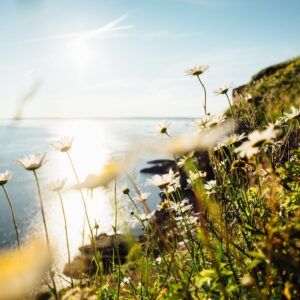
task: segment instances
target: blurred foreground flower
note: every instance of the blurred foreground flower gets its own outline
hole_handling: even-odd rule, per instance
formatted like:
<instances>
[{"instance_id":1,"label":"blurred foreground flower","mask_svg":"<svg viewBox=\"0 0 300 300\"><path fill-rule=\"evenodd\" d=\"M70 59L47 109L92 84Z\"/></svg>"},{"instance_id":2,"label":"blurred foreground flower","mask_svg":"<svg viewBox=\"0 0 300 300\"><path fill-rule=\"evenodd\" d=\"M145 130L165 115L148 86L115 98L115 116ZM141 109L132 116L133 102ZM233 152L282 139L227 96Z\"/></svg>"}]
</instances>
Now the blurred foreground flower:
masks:
<instances>
[{"instance_id":1,"label":"blurred foreground flower","mask_svg":"<svg viewBox=\"0 0 300 300\"><path fill-rule=\"evenodd\" d=\"M24 155L21 159L17 160L17 163L25 169L29 171L33 171L38 169L41 167L45 157L46 153L41 153L37 154L33 154L25 156Z\"/></svg>"},{"instance_id":2,"label":"blurred foreground flower","mask_svg":"<svg viewBox=\"0 0 300 300\"><path fill-rule=\"evenodd\" d=\"M265 130L261 131L256 130L249 134L248 136L248 140L243 143L237 148L235 150L236 153L238 153L240 157L247 157L249 158L258 153L260 149L260 147L264 145L272 142L276 137L280 131L280 130L275 129L275 125L273 124L269 124L267 128Z\"/></svg>"},{"instance_id":3,"label":"blurred foreground flower","mask_svg":"<svg viewBox=\"0 0 300 300\"><path fill-rule=\"evenodd\" d=\"M214 126L211 128L203 128L196 133L198 134L189 135L185 135L174 137L167 145L161 144L160 148L164 149L166 153L171 153L175 155L181 155L195 151L199 151L209 149L213 147L220 139L222 137L232 132L235 123L231 120L225 121L224 117L219 117L213 120L212 120L209 126ZM219 121L223 124L220 125Z\"/></svg>"},{"instance_id":4,"label":"blurred foreground flower","mask_svg":"<svg viewBox=\"0 0 300 300\"><path fill-rule=\"evenodd\" d=\"M107 187L109 183L118 177L124 169L124 161L119 158L113 158L107 162L104 166L101 172L97 174L92 174L88 175L84 181L84 182L75 185L75 188L80 189L84 188L92 190L98 187Z\"/></svg>"},{"instance_id":5,"label":"blurred foreground flower","mask_svg":"<svg viewBox=\"0 0 300 300\"><path fill-rule=\"evenodd\" d=\"M45 243L39 240L33 240L21 247L20 250L9 250L0 254L0 300L11 300L22 299L25 297L30 295L39 285L49 269L51 263L50 254Z\"/></svg>"},{"instance_id":6,"label":"blurred foreground flower","mask_svg":"<svg viewBox=\"0 0 300 300\"><path fill-rule=\"evenodd\" d=\"M206 129L211 128L219 125L225 122L226 118L226 115L222 114L218 115L206 115L202 118L200 119L196 119L194 122L195 126L196 124L198 128L198 133L201 133L203 129Z\"/></svg>"},{"instance_id":7,"label":"blurred foreground flower","mask_svg":"<svg viewBox=\"0 0 300 300\"><path fill-rule=\"evenodd\" d=\"M51 144L56 151L64 152L68 152L71 149L74 138L74 137L65 136L58 139L54 142Z\"/></svg>"}]
</instances>

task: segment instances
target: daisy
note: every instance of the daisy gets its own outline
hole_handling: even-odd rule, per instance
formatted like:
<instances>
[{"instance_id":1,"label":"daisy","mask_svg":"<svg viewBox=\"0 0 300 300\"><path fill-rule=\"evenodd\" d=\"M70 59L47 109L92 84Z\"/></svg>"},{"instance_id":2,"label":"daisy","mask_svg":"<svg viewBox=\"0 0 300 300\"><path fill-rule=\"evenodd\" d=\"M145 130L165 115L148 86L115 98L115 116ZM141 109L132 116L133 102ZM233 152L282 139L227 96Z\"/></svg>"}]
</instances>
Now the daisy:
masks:
<instances>
[{"instance_id":1,"label":"daisy","mask_svg":"<svg viewBox=\"0 0 300 300\"><path fill-rule=\"evenodd\" d=\"M59 192L63 189L65 185L66 179L56 179L52 181L47 184L48 189L54 192Z\"/></svg>"},{"instance_id":2,"label":"daisy","mask_svg":"<svg viewBox=\"0 0 300 300\"><path fill-rule=\"evenodd\" d=\"M142 193L134 198L136 200L141 202L145 202L148 198L150 194L151 193L144 192L146 193Z\"/></svg>"},{"instance_id":3,"label":"daisy","mask_svg":"<svg viewBox=\"0 0 300 300\"><path fill-rule=\"evenodd\" d=\"M56 151L64 152L68 152L71 149L74 138L74 137L65 136L58 139L54 142L51 144Z\"/></svg>"},{"instance_id":4,"label":"daisy","mask_svg":"<svg viewBox=\"0 0 300 300\"><path fill-rule=\"evenodd\" d=\"M126 185L128 184L124 184L122 187L122 192L124 195L128 195L130 192L130 190L128 186Z\"/></svg>"},{"instance_id":5,"label":"daisy","mask_svg":"<svg viewBox=\"0 0 300 300\"><path fill-rule=\"evenodd\" d=\"M202 129L209 128L222 124L226 119L226 115L222 114L218 115L207 115L200 119L195 120L194 122L198 127L198 133L202 133Z\"/></svg>"},{"instance_id":6,"label":"daisy","mask_svg":"<svg viewBox=\"0 0 300 300\"><path fill-rule=\"evenodd\" d=\"M218 149L225 146L229 146L234 144L246 138L245 134L243 133L239 135L237 134L233 134L229 136L223 137L220 141L217 146L217 150Z\"/></svg>"},{"instance_id":7,"label":"daisy","mask_svg":"<svg viewBox=\"0 0 300 300\"><path fill-rule=\"evenodd\" d=\"M199 76L201 75L208 70L209 67L204 65L199 65L201 66L197 66L190 69L186 70L186 74L189 76Z\"/></svg>"},{"instance_id":8,"label":"daisy","mask_svg":"<svg viewBox=\"0 0 300 300\"><path fill-rule=\"evenodd\" d=\"M188 164L192 164L196 162L196 159L194 157L194 151L186 155L183 155L182 158L179 159L177 163L179 167L183 167L183 166Z\"/></svg>"},{"instance_id":9,"label":"daisy","mask_svg":"<svg viewBox=\"0 0 300 300\"><path fill-rule=\"evenodd\" d=\"M206 108L207 100L207 94L205 86L202 81L200 77L200 75L201 75L208 70L208 66L198 66L193 68L192 68L186 71L186 74L189 76L196 76L199 82L203 89L204 93L204 113L206 116L207 112L207 106Z\"/></svg>"},{"instance_id":10,"label":"daisy","mask_svg":"<svg viewBox=\"0 0 300 300\"><path fill-rule=\"evenodd\" d=\"M204 178L208 175L207 174L206 172L199 171L195 172L189 171L189 179L188 177L187 182L191 185L195 182L200 178Z\"/></svg>"},{"instance_id":11,"label":"daisy","mask_svg":"<svg viewBox=\"0 0 300 300\"><path fill-rule=\"evenodd\" d=\"M41 153L37 154L33 154L25 156L18 160L17 159L17 163L25 169L29 171L34 171L38 169L42 166L46 153Z\"/></svg>"},{"instance_id":12,"label":"daisy","mask_svg":"<svg viewBox=\"0 0 300 300\"><path fill-rule=\"evenodd\" d=\"M169 136L168 130L170 126L170 123L165 120L159 124L158 125L157 131L159 135L163 135L164 134Z\"/></svg>"},{"instance_id":13,"label":"daisy","mask_svg":"<svg viewBox=\"0 0 300 300\"><path fill-rule=\"evenodd\" d=\"M84 182L80 183L74 187L81 189L80 188L92 189L91 190L98 187L107 187L110 182L118 177L122 170L122 166L120 160L118 159L112 159L106 163L103 168L102 172L101 172L97 174L92 174L88 175L84 181Z\"/></svg>"},{"instance_id":14,"label":"daisy","mask_svg":"<svg viewBox=\"0 0 300 300\"><path fill-rule=\"evenodd\" d=\"M155 175L151 178L147 180L148 184L151 185L158 187L162 189L165 188L171 183L175 176L174 172L171 168L168 173L161 176L159 175Z\"/></svg>"},{"instance_id":15,"label":"daisy","mask_svg":"<svg viewBox=\"0 0 300 300\"><path fill-rule=\"evenodd\" d=\"M212 115L209 121L206 125L208 128L213 128L211 127L217 126L223 123L226 119L226 115L222 114L218 115Z\"/></svg>"},{"instance_id":16,"label":"daisy","mask_svg":"<svg viewBox=\"0 0 300 300\"><path fill-rule=\"evenodd\" d=\"M285 117L286 120L290 120L295 119L298 117L299 117L300 114L299 109L298 109L293 106L291 108L291 113L284 113Z\"/></svg>"},{"instance_id":17,"label":"daisy","mask_svg":"<svg viewBox=\"0 0 300 300\"><path fill-rule=\"evenodd\" d=\"M240 157L247 157L249 158L258 153L260 149L260 146L264 145L273 141L276 137L280 131L276 129L274 124L269 124L267 128L265 130L261 131L256 130L249 134L248 136L248 140L243 143L237 148L234 151L239 154Z\"/></svg>"},{"instance_id":18,"label":"daisy","mask_svg":"<svg viewBox=\"0 0 300 300\"><path fill-rule=\"evenodd\" d=\"M231 84L225 84L224 86L219 88L215 90L214 89L214 93L221 95L223 94L227 94L227 93L231 87Z\"/></svg>"},{"instance_id":19,"label":"daisy","mask_svg":"<svg viewBox=\"0 0 300 300\"><path fill-rule=\"evenodd\" d=\"M215 189L216 187L216 180L212 180L208 181L205 185L204 183L204 188L208 196L209 195L216 193Z\"/></svg>"},{"instance_id":20,"label":"daisy","mask_svg":"<svg viewBox=\"0 0 300 300\"><path fill-rule=\"evenodd\" d=\"M0 186L2 186L6 184L12 177L12 175L10 171L6 170L5 172L0 173Z\"/></svg>"}]
</instances>

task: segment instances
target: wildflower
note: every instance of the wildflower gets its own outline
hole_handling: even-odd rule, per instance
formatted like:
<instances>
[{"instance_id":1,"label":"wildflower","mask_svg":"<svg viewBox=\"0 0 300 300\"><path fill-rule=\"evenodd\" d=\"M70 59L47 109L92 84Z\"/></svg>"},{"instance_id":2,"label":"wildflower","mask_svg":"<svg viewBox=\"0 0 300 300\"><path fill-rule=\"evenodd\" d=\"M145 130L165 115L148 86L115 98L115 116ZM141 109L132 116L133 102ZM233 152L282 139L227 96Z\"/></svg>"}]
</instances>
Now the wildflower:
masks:
<instances>
[{"instance_id":1,"label":"wildflower","mask_svg":"<svg viewBox=\"0 0 300 300\"><path fill-rule=\"evenodd\" d=\"M161 176L159 175L155 175L150 179L147 180L148 184L151 185L158 187L162 189L167 187L174 178L174 172L171 168L168 173Z\"/></svg>"},{"instance_id":2,"label":"wildflower","mask_svg":"<svg viewBox=\"0 0 300 300\"><path fill-rule=\"evenodd\" d=\"M187 249L186 245L186 241L180 241L178 244L178 250L182 251Z\"/></svg>"},{"instance_id":3,"label":"wildflower","mask_svg":"<svg viewBox=\"0 0 300 300\"><path fill-rule=\"evenodd\" d=\"M164 134L169 136L168 130L170 126L170 123L165 120L166 121L164 121L158 125L158 126L157 130L158 134L162 135Z\"/></svg>"},{"instance_id":4,"label":"wildflower","mask_svg":"<svg viewBox=\"0 0 300 300\"><path fill-rule=\"evenodd\" d=\"M207 112L207 104L206 106L207 100L207 94L205 86L200 78L200 74L201 75L208 70L208 66L198 66L196 67L195 67L186 71L186 74L190 76L196 76L203 89L204 93L204 113L206 116Z\"/></svg>"},{"instance_id":5,"label":"wildflower","mask_svg":"<svg viewBox=\"0 0 300 300\"><path fill-rule=\"evenodd\" d=\"M184 213L191 210L193 206L190 203L188 199L184 199L178 203L176 202L171 202L171 209L178 213Z\"/></svg>"},{"instance_id":6,"label":"wildflower","mask_svg":"<svg viewBox=\"0 0 300 300\"><path fill-rule=\"evenodd\" d=\"M161 202L157 207L157 211L160 211L168 209L170 206L171 204L172 206L172 201L168 202L170 201L165 200Z\"/></svg>"},{"instance_id":7,"label":"wildflower","mask_svg":"<svg viewBox=\"0 0 300 300\"><path fill-rule=\"evenodd\" d=\"M162 260L162 258L160 256L155 259L155 260L157 264L161 264Z\"/></svg>"},{"instance_id":8,"label":"wildflower","mask_svg":"<svg viewBox=\"0 0 300 300\"><path fill-rule=\"evenodd\" d=\"M30 295L38 286L41 280L47 272L51 262L50 255L44 243L39 240L33 240L28 242L19 249L5 251L0 254L0 291L1 289L0 300L17 299L23 299Z\"/></svg>"},{"instance_id":9,"label":"wildflower","mask_svg":"<svg viewBox=\"0 0 300 300\"><path fill-rule=\"evenodd\" d=\"M122 192L124 195L128 195L130 193L130 189L128 187L126 183L124 186L123 184L122 191Z\"/></svg>"},{"instance_id":10,"label":"wildflower","mask_svg":"<svg viewBox=\"0 0 300 300\"><path fill-rule=\"evenodd\" d=\"M175 137L168 142L164 148L164 152L171 153L174 155L183 155L190 152L195 151L211 148L219 141L221 137L231 132L234 124L230 121L225 122L226 117L223 115L219 116L209 123L209 126L214 126L211 128L202 128L198 130L196 134L188 134Z\"/></svg>"},{"instance_id":11,"label":"wildflower","mask_svg":"<svg viewBox=\"0 0 300 300\"><path fill-rule=\"evenodd\" d=\"M138 216L139 220L142 222L148 221L155 215L155 211L152 212L148 214L142 214Z\"/></svg>"},{"instance_id":12,"label":"wildflower","mask_svg":"<svg viewBox=\"0 0 300 300\"><path fill-rule=\"evenodd\" d=\"M131 278L129 277L124 277L123 280L124 285L125 284L129 284L131 280Z\"/></svg>"},{"instance_id":13,"label":"wildflower","mask_svg":"<svg viewBox=\"0 0 300 300\"><path fill-rule=\"evenodd\" d=\"M291 113L284 113L286 120L290 120L298 118L300 114L299 109L295 108L293 105L291 108Z\"/></svg>"},{"instance_id":14,"label":"wildflower","mask_svg":"<svg viewBox=\"0 0 300 300\"><path fill-rule=\"evenodd\" d=\"M205 185L204 183L204 188L208 196L209 195L216 193L216 180L212 180L208 181Z\"/></svg>"},{"instance_id":15,"label":"wildflower","mask_svg":"<svg viewBox=\"0 0 300 300\"><path fill-rule=\"evenodd\" d=\"M251 275L249 274L245 274L240 280L241 285L244 287L248 287L248 288L253 286L255 283L255 282Z\"/></svg>"},{"instance_id":16,"label":"wildflower","mask_svg":"<svg viewBox=\"0 0 300 300\"><path fill-rule=\"evenodd\" d=\"M199 76L201 75L208 70L209 67L204 65L199 65L201 66L197 66L190 69L186 70L186 74L189 76Z\"/></svg>"},{"instance_id":17,"label":"wildflower","mask_svg":"<svg viewBox=\"0 0 300 300\"><path fill-rule=\"evenodd\" d=\"M224 86L219 88L214 91L215 93L220 95L225 94L227 94L228 90L231 88L231 84L225 84Z\"/></svg>"},{"instance_id":18,"label":"wildflower","mask_svg":"<svg viewBox=\"0 0 300 300\"><path fill-rule=\"evenodd\" d=\"M260 132L261 131L256 130L249 134L248 136L248 140L246 141L237 148L236 147L235 152L239 154L240 157L247 157L249 158L258 153L260 149L258 148L261 146L271 142L272 140L276 138L277 135L280 131L276 129L274 124L269 124L269 125L265 130Z\"/></svg>"},{"instance_id":19,"label":"wildflower","mask_svg":"<svg viewBox=\"0 0 300 300\"><path fill-rule=\"evenodd\" d=\"M222 114L218 115L207 115L201 119L196 120L195 123L197 124L199 131L198 129L198 133L202 133L203 132L202 129L207 128L211 128L218 125L222 124L226 119L226 115Z\"/></svg>"},{"instance_id":20,"label":"wildflower","mask_svg":"<svg viewBox=\"0 0 300 300\"><path fill-rule=\"evenodd\" d=\"M177 163L179 167L183 167L185 165L191 164L195 163L196 159L195 161L194 155L194 151L186 155L183 155L182 158L179 159Z\"/></svg>"},{"instance_id":21,"label":"wildflower","mask_svg":"<svg viewBox=\"0 0 300 300\"><path fill-rule=\"evenodd\" d=\"M189 179L187 179L187 182L191 185L199 179L201 178L205 178L207 176L207 172L203 172L199 170L200 171L195 172L189 171Z\"/></svg>"},{"instance_id":22,"label":"wildflower","mask_svg":"<svg viewBox=\"0 0 300 300\"><path fill-rule=\"evenodd\" d=\"M26 156L18 160L17 159L17 163L25 169L29 171L34 171L40 168L41 167L45 157L46 153L40 153L38 154L34 154Z\"/></svg>"},{"instance_id":23,"label":"wildflower","mask_svg":"<svg viewBox=\"0 0 300 300\"><path fill-rule=\"evenodd\" d=\"M246 161L239 159L237 160L236 160L232 163L231 168L231 170L241 169L242 170L245 172L247 172L248 168L248 163L247 165Z\"/></svg>"},{"instance_id":24,"label":"wildflower","mask_svg":"<svg viewBox=\"0 0 300 300\"><path fill-rule=\"evenodd\" d=\"M169 184L168 187L167 192L170 193L175 191L179 188L181 187L180 182L180 178L178 177L173 177L173 178ZM175 173L174 176L175 176L179 173Z\"/></svg>"},{"instance_id":25,"label":"wildflower","mask_svg":"<svg viewBox=\"0 0 300 300\"><path fill-rule=\"evenodd\" d=\"M229 136L223 137L220 141L217 146L217 149L222 148L220 147L228 146L232 145L242 140L246 137L244 133L243 133L239 135L237 134L233 134Z\"/></svg>"},{"instance_id":26,"label":"wildflower","mask_svg":"<svg viewBox=\"0 0 300 300\"><path fill-rule=\"evenodd\" d=\"M52 181L47 184L48 189L54 192L60 192L64 187L66 180L66 179L56 179Z\"/></svg>"},{"instance_id":27,"label":"wildflower","mask_svg":"<svg viewBox=\"0 0 300 300\"><path fill-rule=\"evenodd\" d=\"M151 193L149 193L145 192L147 193L142 193L134 198L136 199L134 200L137 200L141 202L143 202L147 200L150 194Z\"/></svg>"},{"instance_id":28,"label":"wildflower","mask_svg":"<svg viewBox=\"0 0 300 300\"><path fill-rule=\"evenodd\" d=\"M247 102L251 102L253 99L252 95L248 93L249 94L245 95L244 100Z\"/></svg>"},{"instance_id":29,"label":"wildflower","mask_svg":"<svg viewBox=\"0 0 300 300\"><path fill-rule=\"evenodd\" d=\"M67 136L60 138L55 141L55 142L51 144L56 151L64 152L68 152L71 149L74 138L75 137L70 137Z\"/></svg>"},{"instance_id":30,"label":"wildflower","mask_svg":"<svg viewBox=\"0 0 300 300\"><path fill-rule=\"evenodd\" d=\"M11 179L12 175L10 171L6 170L5 172L0 173L0 186L4 185Z\"/></svg>"},{"instance_id":31,"label":"wildflower","mask_svg":"<svg viewBox=\"0 0 300 300\"><path fill-rule=\"evenodd\" d=\"M105 187L120 174L123 168L123 166L120 160L118 159L111 159L105 164L101 173L88 175L84 181L84 182L80 183L75 186L75 188L81 189L82 188L91 189L91 190L98 187Z\"/></svg>"},{"instance_id":32,"label":"wildflower","mask_svg":"<svg viewBox=\"0 0 300 300\"><path fill-rule=\"evenodd\" d=\"M196 119L194 122L200 129L205 128L209 128L211 125L216 123L216 120L223 120L221 119L226 118L222 113L220 116L214 115L206 115L200 119Z\"/></svg>"}]
</instances>

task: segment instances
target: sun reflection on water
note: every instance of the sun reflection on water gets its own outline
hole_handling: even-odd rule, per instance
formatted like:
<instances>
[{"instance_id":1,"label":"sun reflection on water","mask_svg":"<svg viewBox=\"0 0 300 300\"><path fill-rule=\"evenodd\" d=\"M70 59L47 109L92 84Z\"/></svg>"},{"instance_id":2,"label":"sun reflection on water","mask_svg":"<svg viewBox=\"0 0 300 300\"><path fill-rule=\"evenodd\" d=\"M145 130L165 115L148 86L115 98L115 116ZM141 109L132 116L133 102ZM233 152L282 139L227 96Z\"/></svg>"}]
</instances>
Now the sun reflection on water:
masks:
<instances>
[{"instance_id":1,"label":"sun reflection on water","mask_svg":"<svg viewBox=\"0 0 300 300\"><path fill-rule=\"evenodd\" d=\"M67 181L66 188L68 190L62 193L62 197L64 202L68 226L71 257L79 253L78 249L82 244L82 237L84 214L82 199L79 192L69 189L72 185L77 183L76 179L66 153L59 152L52 150L47 154L47 162L40 170L44 188L43 193L46 210L46 217L49 229L50 240L56 251L56 264L60 272L66 262L67 252L65 237L63 218L59 201L58 195L46 189L46 181L57 178L62 179L66 177ZM109 137L102 125L96 122L92 122L72 121L63 123L53 127L50 133L49 143L59 136L74 136L74 140L70 155L74 163L79 179L82 180L89 174L99 172L104 164L110 156L112 149L109 145ZM98 189L93 192L92 199L90 193L84 191L84 196L88 210L89 219L92 226L97 222L100 227L99 232L111 232L113 221L113 208L112 204L109 200L109 191ZM85 243L89 242L88 238L89 230L86 222L85 231ZM40 222L34 226L42 234L42 227Z\"/></svg>"}]
</instances>

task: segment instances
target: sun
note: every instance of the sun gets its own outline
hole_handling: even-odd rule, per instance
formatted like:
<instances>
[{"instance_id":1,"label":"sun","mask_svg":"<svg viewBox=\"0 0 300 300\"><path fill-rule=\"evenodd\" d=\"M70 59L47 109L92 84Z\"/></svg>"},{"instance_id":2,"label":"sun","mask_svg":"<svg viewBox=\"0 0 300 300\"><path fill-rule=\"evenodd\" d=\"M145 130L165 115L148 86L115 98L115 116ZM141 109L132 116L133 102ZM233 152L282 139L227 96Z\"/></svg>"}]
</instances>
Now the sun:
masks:
<instances>
[{"instance_id":1,"label":"sun","mask_svg":"<svg viewBox=\"0 0 300 300\"><path fill-rule=\"evenodd\" d=\"M80 73L84 73L88 72L92 69L94 64L93 63L97 57L96 56L96 51L95 46L91 40L84 40L80 39L75 41L68 44L66 54L67 52L67 58L72 68L76 71Z\"/></svg>"}]
</instances>

